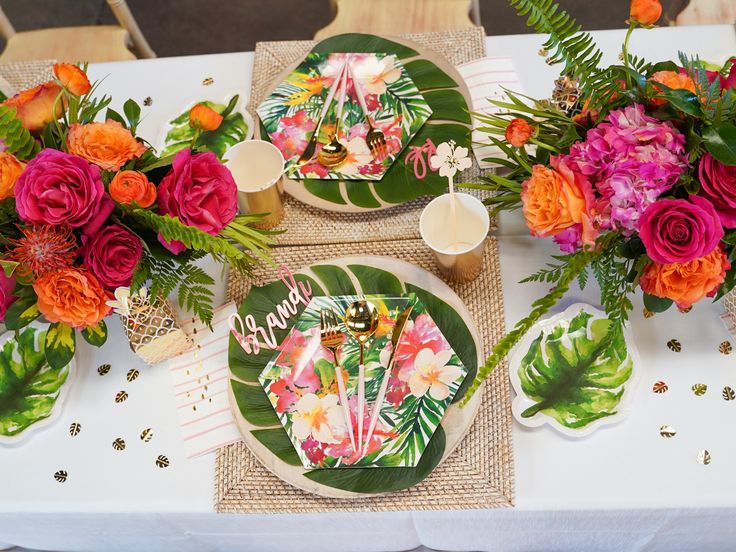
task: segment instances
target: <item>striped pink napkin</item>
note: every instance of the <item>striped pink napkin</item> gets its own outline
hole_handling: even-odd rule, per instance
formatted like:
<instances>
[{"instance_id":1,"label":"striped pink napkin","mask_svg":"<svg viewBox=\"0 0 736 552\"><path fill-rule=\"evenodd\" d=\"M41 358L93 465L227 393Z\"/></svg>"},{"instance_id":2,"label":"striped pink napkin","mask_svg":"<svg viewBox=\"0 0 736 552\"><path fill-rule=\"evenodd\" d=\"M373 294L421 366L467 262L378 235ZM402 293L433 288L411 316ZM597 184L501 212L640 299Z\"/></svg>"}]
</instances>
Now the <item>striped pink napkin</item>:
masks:
<instances>
[{"instance_id":1,"label":"striped pink napkin","mask_svg":"<svg viewBox=\"0 0 736 552\"><path fill-rule=\"evenodd\" d=\"M228 395L229 379L228 354L229 333L228 316L236 311L235 303L229 303L215 310L212 331L199 321L195 322L190 321L182 325L188 334L193 337L197 346L192 350L170 360L169 365L187 457L191 458L211 452L222 446L241 440L241 436L231 412Z\"/></svg>"},{"instance_id":2,"label":"striped pink napkin","mask_svg":"<svg viewBox=\"0 0 736 552\"><path fill-rule=\"evenodd\" d=\"M488 114L500 112L501 109L491 104L488 100L500 100L506 97L503 87L523 94L518 74L510 57L486 57L460 65L456 67L466 83L470 92L472 104L471 112ZM490 168L498 165L481 161L486 157L498 157L501 152L499 148L488 144L487 135L478 131L474 130L472 135L473 149L480 168ZM474 129L478 127L478 121L474 119L473 124Z\"/></svg>"}]
</instances>

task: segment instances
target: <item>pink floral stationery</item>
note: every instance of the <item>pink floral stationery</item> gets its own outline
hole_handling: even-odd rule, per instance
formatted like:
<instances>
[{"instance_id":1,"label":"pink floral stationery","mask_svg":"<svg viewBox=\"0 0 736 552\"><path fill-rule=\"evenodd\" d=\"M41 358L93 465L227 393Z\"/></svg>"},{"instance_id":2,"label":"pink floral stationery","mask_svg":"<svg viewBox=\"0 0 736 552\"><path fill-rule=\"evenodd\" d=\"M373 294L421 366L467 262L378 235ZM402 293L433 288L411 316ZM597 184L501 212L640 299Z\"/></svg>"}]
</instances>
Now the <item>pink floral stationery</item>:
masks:
<instances>
[{"instance_id":1,"label":"pink floral stationery","mask_svg":"<svg viewBox=\"0 0 736 552\"><path fill-rule=\"evenodd\" d=\"M258 379L265 391L305 468L368 467L410 467L416 465L468 371L414 293L400 296L374 295L364 297L379 309L379 325L373 340L365 351L366 383L363 436L357 435L359 346L346 332L338 356L346 386L354 440L367 439L370 417L391 354L391 338L398 315L411 304L413 308L398 344L384 402L374 432L361 455L353 449L346 419L340 402L333 353L320 344L320 313L323 308L333 309L340 317L358 296L314 297Z\"/></svg>"}]
</instances>

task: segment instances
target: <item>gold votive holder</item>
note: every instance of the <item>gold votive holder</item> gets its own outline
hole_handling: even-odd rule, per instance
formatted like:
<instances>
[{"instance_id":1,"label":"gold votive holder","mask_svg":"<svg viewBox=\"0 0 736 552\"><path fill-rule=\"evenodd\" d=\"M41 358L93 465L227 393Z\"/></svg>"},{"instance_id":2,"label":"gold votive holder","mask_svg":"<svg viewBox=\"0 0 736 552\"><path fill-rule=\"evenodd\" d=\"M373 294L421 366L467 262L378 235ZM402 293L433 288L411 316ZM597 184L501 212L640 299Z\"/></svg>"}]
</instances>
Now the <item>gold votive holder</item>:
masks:
<instances>
[{"instance_id":1,"label":"gold votive holder","mask_svg":"<svg viewBox=\"0 0 736 552\"><path fill-rule=\"evenodd\" d=\"M424 209L420 217L420 233L424 241L433 253L438 267L443 277L449 281L459 283L469 282L478 277L482 271L486 239L490 226L490 217L486 206L476 198L466 193L455 193L440 196L431 201Z\"/></svg>"},{"instance_id":2,"label":"gold votive holder","mask_svg":"<svg viewBox=\"0 0 736 552\"><path fill-rule=\"evenodd\" d=\"M224 160L226 165L230 170L238 189L238 199L239 211L244 214L267 213L265 217L252 225L264 229L270 229L279 225L283 219L284 211L282 196L284 167L285 161L279 149L271 143L263 140L251 140L237 143L225 153Z\"/></svg>"}]
</instances>

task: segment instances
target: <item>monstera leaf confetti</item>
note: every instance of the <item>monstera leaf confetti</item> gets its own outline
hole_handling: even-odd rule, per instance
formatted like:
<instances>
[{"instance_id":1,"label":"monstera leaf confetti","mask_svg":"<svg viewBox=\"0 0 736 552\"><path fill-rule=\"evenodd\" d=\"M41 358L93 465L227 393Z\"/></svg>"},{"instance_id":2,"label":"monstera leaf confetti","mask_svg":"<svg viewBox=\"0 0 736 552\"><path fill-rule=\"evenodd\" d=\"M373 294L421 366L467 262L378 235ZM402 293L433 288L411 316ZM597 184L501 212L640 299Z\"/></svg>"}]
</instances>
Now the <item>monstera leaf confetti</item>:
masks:
<instances>
[{"instance_id":1,"label":"monstera leaf confetti","mask_svg":"<svg viewBox=\"0 0 736 552\"><path fill-rule=\"evenodd\" d=\"M67 378L70 369L66 366L58 369L51 368L47 362L44 347L46 332L40 331L32 327L27 327L5 342L0 352L0 435L9 436L17 435L33 424L50 416L59 395L59 391Z\"/></svg>"},{"instance_id":2,"label":"monstera leaf confetti","mask_svg":"<svg viewBox=\"0 0 736 552\"><path fill-rule=\"evenodd\" d=\"M558 324L549 333L543 332L533 341L519 368L519 375L524 393L537 403L522 412L522 417L531 417L540 412L551 417L564 426L570 428L580 428L598 419L615 414L624 391L624 385L631 376L633 362L627 351L626 341L621 330L615 328L608 319L601 319L582 311L567 324Z\"/></svg>"}]
</instances>

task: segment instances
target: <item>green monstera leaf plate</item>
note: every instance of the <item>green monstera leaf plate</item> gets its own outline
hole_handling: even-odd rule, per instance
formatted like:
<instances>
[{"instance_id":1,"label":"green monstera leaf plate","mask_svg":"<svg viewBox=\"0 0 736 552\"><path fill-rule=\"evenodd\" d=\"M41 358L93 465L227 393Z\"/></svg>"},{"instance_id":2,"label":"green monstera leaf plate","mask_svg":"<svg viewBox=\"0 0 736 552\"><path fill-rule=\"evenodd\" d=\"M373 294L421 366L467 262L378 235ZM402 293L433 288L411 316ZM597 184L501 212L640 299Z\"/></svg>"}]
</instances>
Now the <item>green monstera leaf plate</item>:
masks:
<instances>
[{"instance_id":1,"label":"green monstera leaf plate","mask_svg":"<svg viewBox=\"0 0 736 552\"><path fill-rule=\"evenodd\" d=\"M238 425L248 447L267 468L289 484L307 491L324 496L339 498L396 491L415 485L428 476L457 446L470 428L480 403L481 394L476 394L465 408L459 408L457 401L463 397L479 363L479 339L470 314L455 293L435 276L409 263L385 257L348 257L318 263L304 268L294 275L295 281L310 284L313 296L393 294L415 293L469 372L416 465L412 467L396 467L389 463L384 467L352 467L344 469L305 469L258 378L275 352L264 347L257 355L247 355L233 337L230 341L229 362L231 374L230 402ZM265 328L267 316L288 297L289 289L279 280L265 286L252 288L239 310L241 316L252 315L256 324ZM286 328L273 328L276 343L281 343L304 310L304 305L300 303L298 312L286 320Z\"/></svg>"},{"instance_id":2,"label":"green monstera leaf plate","mask_svg":"<svg viewBox=\"0 0 736 552\"><path fill-rule=\"evenodd\" d=\"M13 445L26 438L32 431L48 425L59 415L63 401L67 393L74 374L74 361L58 369L51 368L46 360L45 349L46 331L42 331L33 326L27 326L17 333L9 332L3 335L3 343L0 349L0 444Z\"/></svg>"},{"instance_id":3,"label":"green monstera leaf plate","mask_svg":"<svg viewBox=\"0 0 736 552\"><path fill-rule=\"evenodd\" d=\"M440 195L446 191L448 181L436 172L428 171L424 179L416 180L412 163L406 164L406 156L413 146L422 146L429 138L435 145L451 140L464 147L471 148L471 121L469 107L469 92L461 77L448 61L416 44L405 41L390 40L374 35L351 33L331 37L317 44L312 50L312 54L323 55L337 53L363 53L386 54L397 58L431 110L431 116L415 134L379 181L305 179L301 180L286 179L285 191L300 201L321 209L345 212L357 212L384 209L424 196ZM274 80L272 89L276 88L297 65L295 64ZM267 129L261 124L256 132L263 139L268 139Z\"/></svg>"},{"instance_id":4,"label":"green monstera leaf plate","mask_svg":"<svg viewBox=\"0 0 736 552\"><path fill-rule=\"evenodd\" d=\"M626 405L630 399L635 381L635 369L639 362L638 354L628 329L617 329L601 310L579 302L571 306L562 313L540 322L534 326L520 343L511 358L510 378L517 395L511 407L517 421L523 425L534 427L547 424L567 435L574 436L587 435L602 425L618 422L626 413Z\"/></svg>"}]
</instances>

